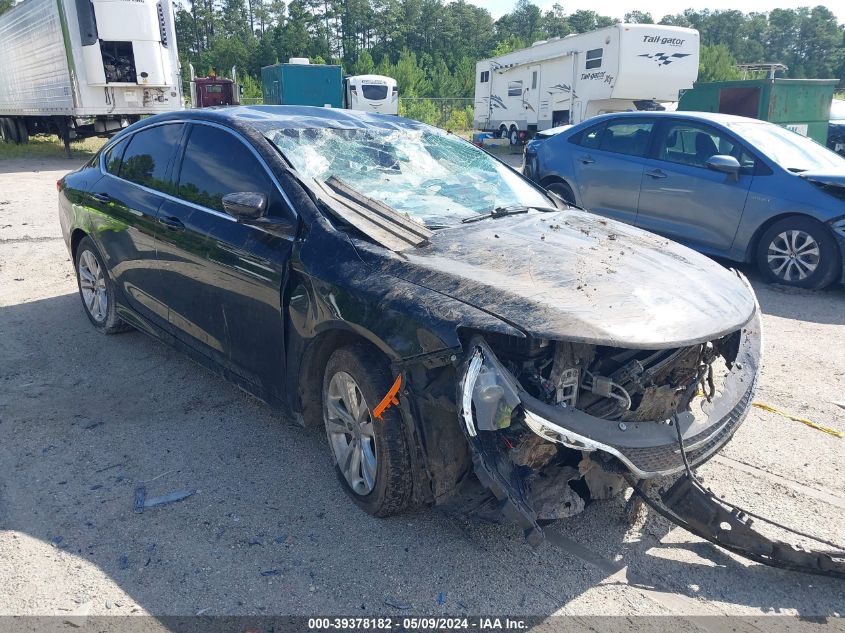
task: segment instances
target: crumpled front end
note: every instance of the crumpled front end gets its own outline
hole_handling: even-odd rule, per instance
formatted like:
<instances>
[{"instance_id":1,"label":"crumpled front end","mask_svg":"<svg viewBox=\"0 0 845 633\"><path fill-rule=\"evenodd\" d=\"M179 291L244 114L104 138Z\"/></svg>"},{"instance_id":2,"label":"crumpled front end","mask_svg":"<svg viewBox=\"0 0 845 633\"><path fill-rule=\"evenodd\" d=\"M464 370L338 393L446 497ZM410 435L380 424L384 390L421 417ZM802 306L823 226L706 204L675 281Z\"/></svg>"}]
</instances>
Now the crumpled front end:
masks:
<instances>
[{"instance_id":1,"label":"crumpled front end","mask_svg":"<svg viewBox=\"0 0 845 633\"><path fill-rule=\"evenodd\" d=\"M738 330L706 342L685 347L650 350L639 349L548 340L522 339L479 333L469 336L457 395L462 427L472 450L476 475L499 499L501 509L519 522L530 535L541 536L538 520L561 518L579 511L592 499L605 498L627 488L624 476L642 480L677 474L685 470L684 453L691 468L704 462L727 443L748 414L760 371L762 337L759 305L750 320Z\"/></svg>"}]
</instances>

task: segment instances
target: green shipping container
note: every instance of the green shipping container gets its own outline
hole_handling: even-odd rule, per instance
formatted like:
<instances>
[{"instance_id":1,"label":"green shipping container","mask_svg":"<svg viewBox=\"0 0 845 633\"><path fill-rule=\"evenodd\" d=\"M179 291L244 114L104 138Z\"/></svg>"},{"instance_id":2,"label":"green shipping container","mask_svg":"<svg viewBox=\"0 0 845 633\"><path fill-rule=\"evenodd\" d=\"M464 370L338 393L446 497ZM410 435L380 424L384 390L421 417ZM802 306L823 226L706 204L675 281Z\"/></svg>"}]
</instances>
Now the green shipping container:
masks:
<instances>
[{"instance_id":1,"label":"green shipping container","mask_svg":"<svg viewBox=\"0 0 845 633\"><path fill-rule=\"evenodd\" d=\"M295 64L284 63L263 67L261 72L263 100L266 105L296 105L327 106L337 108L343 108L343 84L342 71L340 65Z\"/></svg>"},{"instance_id":2,"label":"green shipping container","mask_svg":"<svg viewBox=\"0 0 845 633\"><path fill-rule=\"evenodd\" d=\"M775 123L811 138L824 145L827 141L830 107L835 87L839 81L835 79L779 79L775 78L702 83L695 83L692 89L682 93L678 106L679 111L719 112L755 118Z\"/></svg>"}]
</instances>

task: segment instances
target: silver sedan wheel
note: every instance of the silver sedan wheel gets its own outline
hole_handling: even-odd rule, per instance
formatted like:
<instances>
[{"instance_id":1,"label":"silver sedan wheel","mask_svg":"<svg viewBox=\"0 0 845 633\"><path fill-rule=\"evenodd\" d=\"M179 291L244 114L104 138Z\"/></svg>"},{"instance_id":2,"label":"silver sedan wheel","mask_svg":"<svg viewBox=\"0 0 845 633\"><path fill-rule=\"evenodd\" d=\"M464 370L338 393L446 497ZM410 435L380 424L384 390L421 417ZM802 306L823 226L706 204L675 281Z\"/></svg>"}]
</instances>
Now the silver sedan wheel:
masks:
<instances>
[{"instance_id":1,"label":"silver sedan wheel","mask_svg":"<svg viewBox=\"0 0 845 633\"><path fill-rule=\"evenodd\" d=\"M108 313L108 297L105 282L104 272L94 254L88 250L84 250L79 257L78 269L80 288L84 304L92 318L99 323L105 321Z\"/></svg>"},{"instance_id":2,"label":"silver sedan wheel","mask_svg":"<svg viewBox=\"0 0 845 633\"><path fill-rule=\"evenodd\" d=\"M805 279L817 270L820 260L820 250L818 242L809 234L800 230L787 230L777 235L769 245L767 253L768 264L774 275L788 282L800 281Z\"/></svg>"},{"instance_id":3,"label":"silver sedan wheel","mask_svg":"<svg viewBox=\"0 0 845 633\"><path fill-rule=\"evenodd\" d=\"M332 376L327 391L324 415L324 419L328 437L336 462L352 490L362 496L369 494L374 488L377 470L376 443L371 412L358 385L352 376L340 370Z\"/></svg>"}]
</instances>

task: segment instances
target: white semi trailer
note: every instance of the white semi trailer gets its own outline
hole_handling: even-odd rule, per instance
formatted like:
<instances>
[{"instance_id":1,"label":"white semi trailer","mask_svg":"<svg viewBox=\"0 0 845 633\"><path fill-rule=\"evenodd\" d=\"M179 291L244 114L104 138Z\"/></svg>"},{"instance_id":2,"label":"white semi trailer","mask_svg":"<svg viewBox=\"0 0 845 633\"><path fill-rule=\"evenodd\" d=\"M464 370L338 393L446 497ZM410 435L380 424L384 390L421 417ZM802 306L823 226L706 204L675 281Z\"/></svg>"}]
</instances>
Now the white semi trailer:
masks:
<instances>
[{"instance_id":1,"label":"white semi trailer","mask_svg":"<svg viewBox=\"0 0 845 633\"><path fill-rule=\"evenodd\" d=\"M532 47L477 62L474 107L474 121L476 129L494 132L514 143L536 132L561 125L578 123L600 113L640 109L659 108L659 102L677 102L681 90L691 88L697 77L699 60L699 32L693 29L669 26L622 23L595 31L537 42Z\"/></svg>"},{"instance_id":2,"label":"white semi trailer","mask_svg":"<svg viewBox=\"0 0 845 633\"><path fill-rule=\"evenodd\" d=\"M110 135L146 115L184 108L171 0L24 0L0 16L0 130L5 141L17 143L26 142L32 133L58 133L68 150L70 140L90 136Z\"/></svg>"}]
</instances>

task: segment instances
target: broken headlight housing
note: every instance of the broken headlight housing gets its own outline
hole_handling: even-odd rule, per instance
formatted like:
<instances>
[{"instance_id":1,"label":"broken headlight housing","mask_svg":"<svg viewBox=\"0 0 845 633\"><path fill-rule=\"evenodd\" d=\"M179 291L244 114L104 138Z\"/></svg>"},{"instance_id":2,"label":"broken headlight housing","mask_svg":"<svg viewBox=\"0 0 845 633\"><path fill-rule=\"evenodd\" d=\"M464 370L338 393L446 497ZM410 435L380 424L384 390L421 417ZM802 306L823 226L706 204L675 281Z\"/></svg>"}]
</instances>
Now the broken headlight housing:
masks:
<instances>
[{"instance_id":1,"label":"broken headlight housing","mask_svg":"<svg viewBox=\"0 0 845 633\"><path fill-rule=\"evenodd\" d=\"M461 414L468 433L472 437L477 436L477 430L494 431L509 427L514 409L521 403L518 393L519 388L501 364L481 337L475 337L470 344L471 353L466 373L460 388Z\"/></svg>"}]
</instances>

